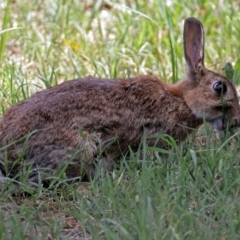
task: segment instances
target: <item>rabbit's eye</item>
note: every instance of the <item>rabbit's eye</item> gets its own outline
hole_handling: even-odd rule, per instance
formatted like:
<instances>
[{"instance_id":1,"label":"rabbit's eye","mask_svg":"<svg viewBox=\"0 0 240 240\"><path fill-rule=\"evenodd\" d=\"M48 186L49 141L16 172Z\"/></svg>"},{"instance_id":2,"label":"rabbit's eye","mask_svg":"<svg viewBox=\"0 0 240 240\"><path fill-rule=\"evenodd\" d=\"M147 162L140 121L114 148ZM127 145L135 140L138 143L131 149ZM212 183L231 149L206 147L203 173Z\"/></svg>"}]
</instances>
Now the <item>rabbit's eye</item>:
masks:
<instances>
[{"instance_id":1,"label":"rabbit's eye","mask_svg":"<svg viewBox=\"0 0 240 240\"><path fill-rule=\"evenodd\" d=\"M227 87L225 83L221 81L218 81L213 84L213 89L217 94L222 95L220 94L225 94L227 91Z\"/></svg>"}]
</instances>

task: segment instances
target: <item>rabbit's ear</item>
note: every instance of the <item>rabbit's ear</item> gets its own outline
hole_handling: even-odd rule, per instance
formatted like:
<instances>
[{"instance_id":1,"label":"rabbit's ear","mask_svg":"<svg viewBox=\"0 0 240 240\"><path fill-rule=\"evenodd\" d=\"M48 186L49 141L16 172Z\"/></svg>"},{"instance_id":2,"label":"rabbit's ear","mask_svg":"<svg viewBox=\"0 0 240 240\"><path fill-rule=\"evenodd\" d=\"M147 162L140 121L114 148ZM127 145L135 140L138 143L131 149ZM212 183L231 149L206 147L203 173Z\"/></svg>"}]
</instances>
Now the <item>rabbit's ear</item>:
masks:
<instances>
[{"instance_id":1,"label":"rabbit's ear","mask_svg":"<svg viewBox=\"0 0 240 240\"><path fill-rule=\"evenodd\" d=\"M200 21L195 18L191 17L185 20L184 27L184 51L185 59L187 66L187 72L188 76L193 78L197 74L204 68L204 42L205 44L204 35L204 30L202 25Z\"/></svg>"}]
</instances>

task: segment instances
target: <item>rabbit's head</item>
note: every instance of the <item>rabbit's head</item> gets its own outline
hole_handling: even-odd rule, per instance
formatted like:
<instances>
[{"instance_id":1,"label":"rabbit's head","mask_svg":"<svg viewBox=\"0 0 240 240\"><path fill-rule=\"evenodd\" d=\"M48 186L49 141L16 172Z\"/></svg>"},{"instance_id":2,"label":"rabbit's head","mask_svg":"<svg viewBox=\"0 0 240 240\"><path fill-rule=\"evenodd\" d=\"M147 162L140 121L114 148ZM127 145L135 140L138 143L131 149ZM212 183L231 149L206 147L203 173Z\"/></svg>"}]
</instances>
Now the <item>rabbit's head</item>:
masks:
<instances>
[{"instance_id":1,"label":"rabbit's head","mask_svg":"<svg viewBox=\"0 0 240 240\"><path fill-rule=\"evenodd\" d=\"M229 127L235 127L239 125L240 109L236 90L232 82L223 76L205 68L204 63L204 45L205 41L204 36L204 30L200 21L192 17L185 19L184 28L184 53L186 64L186 78L178 84L181 89L181 95L196 117L204 120L212 125L216 129L221 131L226 129L228 124Z\"/></svg>"}]
</instances>

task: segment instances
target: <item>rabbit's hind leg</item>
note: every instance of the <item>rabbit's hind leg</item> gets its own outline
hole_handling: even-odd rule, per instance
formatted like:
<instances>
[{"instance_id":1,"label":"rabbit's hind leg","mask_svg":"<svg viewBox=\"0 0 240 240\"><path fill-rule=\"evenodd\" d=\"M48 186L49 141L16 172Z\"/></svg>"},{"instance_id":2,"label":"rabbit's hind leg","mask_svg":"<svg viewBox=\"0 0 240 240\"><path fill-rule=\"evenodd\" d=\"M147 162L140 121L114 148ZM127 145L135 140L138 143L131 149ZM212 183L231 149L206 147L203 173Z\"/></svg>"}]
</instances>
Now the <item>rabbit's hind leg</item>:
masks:
<instances>
[{"instance_id":1,"label":"rabbit's hind leg","mask_svg":"<svg viewBox=\"0 0 240 240\"><path fill-rule=\"evenodd\" d=\"M76 150L69 149L56 145L53 144L49 145L45 145L34 149L34 153L33 151L26 160L26 165L29 166L30 171L28 173L28 183L38 183L43 181L45 182L50 180L56 177L62 177L66 176L69 179L81 179L84 175L88 166L89 160L83 159L86 158L86 150L81 148ZM89 158L89 154L87 157Z\"/></svg>"},{"instance_id":2,"label":"rabbit's hind leg","mask_svg":"<svg viewBox=\"0 0 240 240\"><path fill-rule=\"evenodd\" d=\"M28 155L26 159L26 165L29 166L30 171L28 176L29 182L39 183L43 180L49 179L57 176L61 177L65 175L68 179L75 179L77 178L81 180L87 172L91 167L98 152L96 143L93 138L91 138L90 134L85 133L84 139L79 135L81 134L68 131L64 131L61 139L57 139L49 141L46 137L45 139L39 136L35 136L36 144L32 144L30 143Z\"/></svg>"}]
</instances>

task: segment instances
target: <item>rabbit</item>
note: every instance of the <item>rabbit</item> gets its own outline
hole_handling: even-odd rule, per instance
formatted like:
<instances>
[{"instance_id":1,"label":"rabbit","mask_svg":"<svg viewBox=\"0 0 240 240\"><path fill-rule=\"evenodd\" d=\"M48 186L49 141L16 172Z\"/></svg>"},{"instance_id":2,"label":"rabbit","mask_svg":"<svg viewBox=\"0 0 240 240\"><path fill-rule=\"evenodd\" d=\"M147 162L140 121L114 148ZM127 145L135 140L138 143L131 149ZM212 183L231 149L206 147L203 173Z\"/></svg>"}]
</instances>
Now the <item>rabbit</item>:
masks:
<instances>
[{"instance_id":1,"label":"rabbit","mask_svg":"<svg viewBox=\"0 0 240 240\"><path fill-rule=\"evenodd\" d=\"M38 92L31 97L9 108L4 114L0 123L0 167L2 175L17 179L24 173L24 169L28 169L28 182L37 184L54 175L59 171L63 171L68 178L72 179L85 176L94 177L97 162L108 171L112 171L115 163L118 163L123 155L128 153L129 148L134 149L140 146L142 138L146 137L148 146L156 145L163 148L169 148L164 141L156 142L153 136L160 134L171 136L178 142L185 140L188 135L205 121L213 126L217 131L223 131L229 128L238 127L239 123L240 109L236 89L229 79L204 67L204 47L205 43L203 26L199 20L193 17L188 17L184 23L184 55L186 63L186 76L176 84L167 84L153 76L141 76L124 79L101 79L89 76L81 79L70 80L63 83Z\"/></svg>"}]
</instances>

